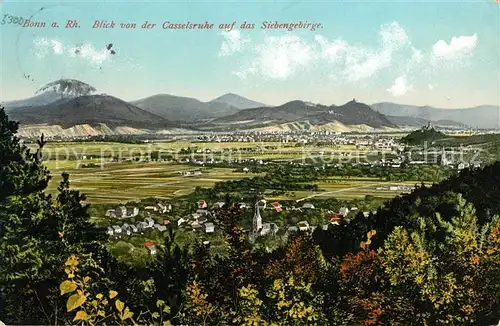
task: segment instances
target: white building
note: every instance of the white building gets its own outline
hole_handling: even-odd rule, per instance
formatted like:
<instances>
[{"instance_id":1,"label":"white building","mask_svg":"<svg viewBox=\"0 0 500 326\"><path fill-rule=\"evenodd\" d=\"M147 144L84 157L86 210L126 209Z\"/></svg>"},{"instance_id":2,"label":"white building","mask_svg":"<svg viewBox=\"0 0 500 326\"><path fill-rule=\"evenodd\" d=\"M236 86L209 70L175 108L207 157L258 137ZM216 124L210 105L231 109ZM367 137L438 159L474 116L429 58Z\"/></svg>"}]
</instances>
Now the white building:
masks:
<instances>
[{"instance_id":1,"label":"white building","mask_svg":"<svg viewBox=\"0 0 500 326\"><path fill-rule=\"evenodd\" d=\"M136 207L132 206L128 206L127 208L126 206L126 216L129 217L134 217L138 215L139 213L139 209Z\"/></svg>"},{"instance_id":2,"label":"white building","mask_svg":"<svg viewBox=\"0 0 500 326\"><path fill-rule=\"evenodd\" d=\"M165 232L167 230L166 226L158 224L154 224L154 228L161 232Z\"/></svg>"},{"instance_id":3,"label":"white building","mask_svg":"<svg viewBox=\"0 0 500 326\"><path fill-rule=\"evenodd\" d=\"M204 224L205 233L213 233L214 231L214 224L210 222Z\"/></svg>"},{"instance_id":4,"label":"white building","mask_svg":"<svg viewBox=\"0 0 500 326\"><path fill-rule=\"evenodd\" d=\"M218 202L213 205L213 209L217 209L222 208L225 204L225 202Z\"/></svg>"},{"instance_id":5,"label":"white building","mask_svg":"<svg viewBox=\"0 0 500 326\"><path fill-rule=\"evenodd\" d=\"M299 221L297 225L299 230L302 231L308 231L310 228L309 223L306 221Z\"/></svg>"},{"instance_id":6,"label":"white building","mask_svg":"<svg viewBox=\"0 0 500 326\"><path fill-rule=\"evenodd\" d=\"M347 207L341 207L339 211L339 215L340 214L344 216L348 215L350 211L349 210Z\"/></svg>"},{"instance_id":7,"label":"white building","mask_svg":"<svg viewBox=\"0 0 500 326\"><path fill-rule=\"evenodd\" d=\"M144 222L147 223L148 227L151 228L154 226L155 222L153 219L149 218L145 218Z\"/></svg>"},{"instance_id":8,"label":"white building","mask_svg":"<svg viewBox=\"0 0 500 326\"><path fill-rule=\"evenodd\" d=\"M309 203L304 203L302 206L303 209L315 209L315 206L313 204Z\"/></svg>"}]
</instances>

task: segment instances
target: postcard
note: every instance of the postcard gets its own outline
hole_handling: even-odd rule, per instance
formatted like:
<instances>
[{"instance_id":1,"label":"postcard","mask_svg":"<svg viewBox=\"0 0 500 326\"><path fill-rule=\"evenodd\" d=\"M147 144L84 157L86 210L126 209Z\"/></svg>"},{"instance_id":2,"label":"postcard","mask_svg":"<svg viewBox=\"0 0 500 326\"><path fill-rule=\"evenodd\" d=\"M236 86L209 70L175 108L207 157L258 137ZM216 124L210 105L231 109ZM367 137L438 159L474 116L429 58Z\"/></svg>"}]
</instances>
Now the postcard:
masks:
<instances>
[{"instance_id":1,"label":"postcard","mask_svg":"<svg viewBox=\"0 0 500 326\"><path fill-rule=\"evenodd\" d=\"M1 66L0 107L0 325L146 325L422 325L461 324L495 325L500 322L500 264L500 0L461 1L255 0L139 1L36 1L4 0L0 2Z\"/></svg>"}]
</instances>

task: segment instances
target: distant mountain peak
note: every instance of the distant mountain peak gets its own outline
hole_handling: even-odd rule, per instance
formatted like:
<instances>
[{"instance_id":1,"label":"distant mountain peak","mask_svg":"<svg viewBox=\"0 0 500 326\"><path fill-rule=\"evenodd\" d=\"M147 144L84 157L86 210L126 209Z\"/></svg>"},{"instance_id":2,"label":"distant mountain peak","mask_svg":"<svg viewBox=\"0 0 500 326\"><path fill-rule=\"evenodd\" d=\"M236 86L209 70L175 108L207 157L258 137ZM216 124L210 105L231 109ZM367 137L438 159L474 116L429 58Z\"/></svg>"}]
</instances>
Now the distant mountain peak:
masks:
<instances>
[{"instance_id":1,"label":"distant mountain peak","mask_svg":"<svg viewBox=\"0 0 500 326\"><path fill-rule=\"evenodd\" d=\"M174 123L160 117L113 96L105 95L86 95L68 99L60 99L47 105L23 107L12 110L8 116L24 125L44 124L51 125L57 125L67 128L77 125L87 124L93 126L104 123L110 126L124 126L136 128L164 128L173 127Z\"/></svg>"},{"instance_id":2,"label":"distant mountain peak","mask_svg":"<svg viewBox=\"0 0 500 326\"><path fill-rule=\"evenodd\" d=\"M266 106L265 104L251 100L235 93L229 92L218 97L210 101L209 103L224 103L235 107L241 110Z\"/></svg>"},{"instance_id":3,"label":"distant mountain peak","mask_svg":"<svg viewBox=\"0 0 500 326\"><path fill-rule=\"evenodd\" d=\"M340 106L327 106L299 100L293 100L275 107L261 107L252 109L242 110L230 116L224 117L208 122L217 125L231 124L241 126L245 121L245 128L267 126L275 124L292 123L303 123L309 125L320 126L338 122L345 125L365 125L372 128L397 127L382 114L376 112L367 105L362 103L352 102L352 101Z\"/></svg>"},{"instance_id":4,"label":"distant mountain peak","mask_svg":"<svg viewBox=\"0 0 500 326\"><path fill-rule=\"evenodd\" d=\"M458 124L466 125L474 128L489 129L500 129L500 107L493 105L485 105L472 107L456 108L437 108L427 105L421 106L400 104L388 102L374 103L370 106L377 111L388 116L399 117L405 117L421 119L433 121L452 121Z\"/></svg>"}]
</instances>

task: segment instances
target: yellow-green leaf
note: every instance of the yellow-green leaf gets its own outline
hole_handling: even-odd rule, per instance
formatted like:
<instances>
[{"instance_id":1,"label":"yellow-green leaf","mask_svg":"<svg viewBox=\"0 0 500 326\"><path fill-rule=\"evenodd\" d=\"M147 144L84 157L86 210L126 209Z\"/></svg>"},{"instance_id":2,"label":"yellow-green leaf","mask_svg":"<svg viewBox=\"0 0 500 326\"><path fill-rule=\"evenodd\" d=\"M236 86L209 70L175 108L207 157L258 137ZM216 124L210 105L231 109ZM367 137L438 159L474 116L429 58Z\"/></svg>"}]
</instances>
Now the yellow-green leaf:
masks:
<instances>
[{"instance_id":1,"label":"yellow-green leaf","mask_svg":"<svg viewBox=\"0 0 500 326\"><path fill-rule=\"evenodd\" d=\"M164 321L163 324L163 326L172 326L171 322L169 321Z\"/></svg>"},{"instance_id":2,"label":"yellow-green leaf","mask_svg":"<svg viewBox=\"0 0 500 326\"><path fill-rule=\"evenodd\" d=\"M73 310L79 307L85 302L86 298L84 295L76 294L74 294L68 298L66 306L68 312Z\"/></svg>"},{"instance_id":3,"label":"yellow-green leaf","mask_svg":"<svg viewBox=\"0 0 500 326\"><path fill-rule=\"evenodd\" d=\"M157 307L161 307L161 306L165 305L165 302L162 300L157 300L157 304L156 302Z\"/></svg>"},{"instance_id":4,"label":"yellow-green leaf","mask_svg":"<svg viewBox=\"0 0 500 326\"><path fill-rule=\"evenodd\" d=\"M118 311L121 312L123 311L124 307L124 303L122 302L118 299L115 302L115 306Z\"/></svg>"},{"instance_id":5,"label":"yellow-green leaf","mask_svg":"<svg viewBox=\"0 0 500 326\"><path fill-rule=\"evenodd\" d=\"M111 290L109 293L109 298L112 299L117 296L118 292L116 291Z\"/></svg>"},{"instance_id":6,"label":"yellow-green leaf","mask_svg":"<svg viewBox=\"0 0 500 326\"><path fill-rule=\"evenodd\" d=\"M86 312L82 310L81 310L77 312L75 318L74 317L73 321L82 320L86 320L87 318L88 317Z\"/></svg>"},{"instance_id":7,"label":"yellow-green leaf","mask_svg":"<svg viewBox=\"0 0 500 326\"><path fill-rule=\"evenodd\" d=\"M60 284L60 289L61 295L63 295L67 293L70 293L76 290L77 286L73 281L66 280Z\"/></svg>"},{"instance_id":8,"label":"yellow-green leaf","mask_svg":"<svg viewBox=\"0 0 500 326\"><path fill-rule=\"evenodd\" d=\"M90 277L86 276L84 278L84 282L87 283L90 279Z\"/></svg>"},{"instance_id":9,"label":"yellow-green leaf","mask_svg":"<svg viewBox=\"0 0 500 326\"><path fill-rule=\"evenodd\" d=\"M154 317L155 319L160 317L160 316L158 312L154 312L152 315L153 319Z\"/></svg>"},{"instance_id":10,"label":"yellow-green leaf","mask_svg":"<svg viewBox=\"0 0 500 326\"><path fill-rule=\"evenodd\" d=\"M101 293L100 293L96 295L96 298L99 300L103 298L103 294Z\"/></svg>"},{"instance_id":11,"label":"yellow-green leaf","mask_svg":"<svg viewBox=\"0 0 500 326\"><path fill-rule=\"evenodd\" d=\"M124 311L123 315L121 319L124 320L131 318L132 318L133 314L129 309L127 306Z\"/></svg>"},{"instance_id":12,"label":"yellow-green leaf","mask_svg":"<svg viewBox=\"0 0 500 326\"><path fill-rule=\"evenodd\" d=\"M103 310L99 310L97 313L98 317L99 316L105 317L105 312Z\"/></svg>"},{"instance_id":13,"label":"yellow-green leaf","mask_svg":"<svg viewBox=\"0 0 500 326\"><path fill-rule=\"evenodd\" d=\"M170 314L171 310L169 306L165 306L163 310L163 312L166 312L164 313Z\"/></svg>"}]
</instances>

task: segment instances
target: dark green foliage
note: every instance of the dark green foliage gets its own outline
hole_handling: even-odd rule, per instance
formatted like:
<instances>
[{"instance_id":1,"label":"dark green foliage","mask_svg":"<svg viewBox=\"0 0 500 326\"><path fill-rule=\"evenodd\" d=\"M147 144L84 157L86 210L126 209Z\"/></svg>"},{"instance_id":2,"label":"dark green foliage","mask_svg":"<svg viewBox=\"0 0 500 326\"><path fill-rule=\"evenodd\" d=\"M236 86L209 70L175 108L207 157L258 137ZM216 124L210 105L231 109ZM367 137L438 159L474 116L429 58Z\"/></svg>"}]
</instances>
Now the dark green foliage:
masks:
<instances>
[{"instance_id":1,"label":"dark green foliage","mask_svg":"<svg viewBox=\"0 0 500 326\"><path fill-rule=\"evenodd\" d=\"M408 145L421 145L425 143L431 144L433 142L441 139L446 138L446 135L438 131L433 128L422 128L411 133L401 139L402 142Z\"/></svg>"},{"instance_id":2,"label":"dark green foliage","mask_svg":"<svg viewBox=\"0 0 500 326\"><path fill-rule=\"evenodd\" d=\"M63 180L59 187L59 195L55 200L44 192L50 179L49 171L42 165L40 158L44 143L43 136L38 143L39 147L36 153L31 153L19 140L15 135L18 125L10 121L2 109L0 113L0 218L1 231L0 250L0 305L3 309L0 318L3 322L28 324L41 323L51 323L55 321L55 307L59 300L57 293L57 286L63 274L63 265L69 253L93 254L95 259L105 266L109 256L104 247L107 238L104 232L88 221L87 208L80 203L84 198L80 193L69 189L68 175L63 175ZM60 313L58 317L63 318L65 313Z\"/></svg>"}]
</instances>

